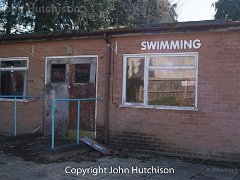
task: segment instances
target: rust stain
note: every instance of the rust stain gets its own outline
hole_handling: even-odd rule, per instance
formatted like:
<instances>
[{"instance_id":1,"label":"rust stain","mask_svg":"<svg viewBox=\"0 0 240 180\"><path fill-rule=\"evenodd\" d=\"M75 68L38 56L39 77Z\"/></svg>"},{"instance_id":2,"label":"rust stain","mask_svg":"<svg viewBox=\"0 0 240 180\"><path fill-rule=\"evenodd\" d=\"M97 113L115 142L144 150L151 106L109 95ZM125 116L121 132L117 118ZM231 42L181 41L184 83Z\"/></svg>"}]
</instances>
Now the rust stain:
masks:
<instances>
[{"instance_id":1,"label":"rust stain","mask_svg":"<svg viewBox=\"0 0 240 180\"><path fill-rule=\"evenodd\" d=\"M70 64L70 87L69 91L71 99L72 98L91 98L95 97L96 93L96 85L93 83L74 83L74 76L75 72L74 65L73 63L71 66ZM81 130L90 131L94 131L95 125L95 102L93 101L82 101L81 104L81 115L80 113L81 119ZM76 129L77 117L77 102L70 102L69 106L70 110L69 121L69 129Z\"/></svg>"}]
</instances>

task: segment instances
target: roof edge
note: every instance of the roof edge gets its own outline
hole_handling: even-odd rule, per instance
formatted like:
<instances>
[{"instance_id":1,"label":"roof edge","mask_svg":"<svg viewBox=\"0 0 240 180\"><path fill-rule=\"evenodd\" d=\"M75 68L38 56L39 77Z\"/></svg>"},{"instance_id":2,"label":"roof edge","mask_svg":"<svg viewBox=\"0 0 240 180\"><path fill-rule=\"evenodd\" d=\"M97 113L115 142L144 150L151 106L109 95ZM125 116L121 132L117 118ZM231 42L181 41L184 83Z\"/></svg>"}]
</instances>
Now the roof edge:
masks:
<instances>
[{"instance_id":1,"label":"roof edge","mask_svg":"<svg viewBox=\"0 0 240 180\"><path fill-rule=\"evenodd\" d=\"M91 38L102 37L104 34L115 35L133 34L140 33L158 33L167 32L171 33L176 32L183 32L202 31L206 31L210 29L216 29L227 28L234 27L239 27L238 31L239 29L240 31L240 21L217 20L208 20L204 21L196 21L182 22L166 23L160 24L144 25L138 28L131 28L113 29L109 29L100 31L92 32L84 32L86 33L78 32L55 33L41 34L24 34L8 35L4 35L0 36L0 43L16 41L37 41L58 40L62 40L72 38Z\"/></svg>"}]
</instances>

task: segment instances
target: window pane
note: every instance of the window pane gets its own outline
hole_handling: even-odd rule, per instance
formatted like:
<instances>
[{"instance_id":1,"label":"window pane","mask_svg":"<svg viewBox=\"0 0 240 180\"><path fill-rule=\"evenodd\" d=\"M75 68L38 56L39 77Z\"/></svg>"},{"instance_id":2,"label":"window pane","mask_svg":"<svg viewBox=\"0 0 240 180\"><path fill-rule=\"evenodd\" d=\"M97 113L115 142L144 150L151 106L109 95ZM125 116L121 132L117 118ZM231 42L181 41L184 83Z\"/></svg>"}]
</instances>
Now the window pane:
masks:
<instances>
[{"instance_id":1,"label":"window pane","mask_svg":"<svg viewBox=\"0 0 240 180\"><path fill-rule=\"evenodd\" d=\"M52 64L51 75L51 82L65 82L65 77L66 65L64 64Z\"/></svg>"},{"instance_id":2,"label":"window pane","mask_svg":"<svg viewBox=\"0 0 240 180\"><path fill-rule=\"evenodd\" d=\"M75 67L75 83L89 83L90 75L90 64L76 64Z\"/></svg>"},{"instance_id":3,"label":"window pane","mask_svg":"<svg viewBox=\"0 0 240 180\"><path fill-rule=\"evenodd\" d=\"M193 107L195 106L195 81L196 83L195 74L195 70L149 70L148 101L148 105L152 105L178 106Z\"/></svg>"},{"instance_id":4,"label":"window pane","mask_svg":"<svg viewBox=\"0 0 240 180\"><path fill-rule=\"evenodd\" d=\"M4 68L19 67L27 67L27 61L25 60L17 60L13 61L1 61L1 67Z\"/></svg>"},{"instance_id":5,"label":"window pane","mask_svg":"<svg viewBox=\"0 0 240 180\"><path fill-rule=\"evenodd\" d=\"M21 71L2 71L1 74L1 96L5 96L3 95L10 96L10 95L12 96L14 95L19 96L23 96L24 94L24 81L27 72Z\"/></svg>"},{"instance_id":6,"label":"window pane","mask_svg":"<svg viewBox=\"0 0 240 180\"><path fill-rule=\"evenodd\" d=\"M144 58L139 58L135 57L137 58L128 58L127 60L126 85L126 102L137 103L143 103L144 99L144 76Z\"/></svg>"},{"instance_id":7,"label":"window pane","mask_svg":"<svg viewBox=\"0 0 240 180\"><path fill-rule=\"evenodd\" d=\"M174 66L193 66L195 65L195 61L193 56L158 56L156 57L152 57L151 56L149 65L152 66L165 66L169 67Z\"/></svg>"}]
</instances>

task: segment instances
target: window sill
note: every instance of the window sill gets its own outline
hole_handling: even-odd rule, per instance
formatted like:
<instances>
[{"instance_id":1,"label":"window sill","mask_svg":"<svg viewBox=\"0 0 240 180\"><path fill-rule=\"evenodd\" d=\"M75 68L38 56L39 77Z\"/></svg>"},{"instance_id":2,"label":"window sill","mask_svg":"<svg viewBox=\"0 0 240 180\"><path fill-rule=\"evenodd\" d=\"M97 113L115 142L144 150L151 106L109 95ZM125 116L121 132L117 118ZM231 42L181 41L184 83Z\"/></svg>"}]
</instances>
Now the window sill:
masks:
<instances>
[{"instance_id":1,"label":"window sill","mask_svg":"<svg viewBox=\"0 0 240 180\"><path fill-rule=\"evenodd\" d=\"M167 110L171 110L186 111L197 111L200 109L193 107L184 107L168 106L150 106L140 105L136 105L122 104L124 105L119 105L119 107L136 108L151 109Z\"/></svg>"},{"instance_id":2,"label":"window sill","mask_svg":"<svg viewBox=\"0 0 240 180\"><path fill-rule=\"evenodd\" d=\"M0 102L14 102L15 100L15 99L12 99L0 98ZM31 100L27 99L17 99L16 98L16 102L28 102Z\"/></svg>"}]
</instances>

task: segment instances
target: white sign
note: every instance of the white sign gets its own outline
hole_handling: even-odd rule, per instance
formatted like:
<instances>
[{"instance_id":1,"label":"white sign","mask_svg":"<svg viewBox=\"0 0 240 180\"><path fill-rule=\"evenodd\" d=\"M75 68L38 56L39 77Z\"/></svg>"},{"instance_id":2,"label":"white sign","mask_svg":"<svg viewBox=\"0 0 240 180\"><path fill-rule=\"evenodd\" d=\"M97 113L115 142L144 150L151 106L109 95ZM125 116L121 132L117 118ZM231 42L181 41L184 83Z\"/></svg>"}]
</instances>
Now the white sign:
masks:
<instances>
[{"instance_id":1,"label":"white sign","mask_svg":"<svg viewBox=\"0 0 240 180\"><path fill-rule=\"evenodd\" d=\"M149 50L172 50L180 49L178 50L185 49L183 50L190 49L199 49L201 46L201 41L198 39L194 39L196 40L182 40L160 41L143 41L141 44L141 49L142 51Z\"/></svg>"},{"instance_id":2,"label":"white sign","mask_svg":"<svg viewBox=\"0 0 240 180\"><path fill-rule=\"evenodd\" d=\"M182 86L195 86L195 81L182 81Z\"/></svg>"}]
</instances>

